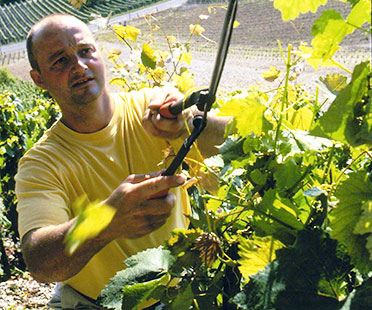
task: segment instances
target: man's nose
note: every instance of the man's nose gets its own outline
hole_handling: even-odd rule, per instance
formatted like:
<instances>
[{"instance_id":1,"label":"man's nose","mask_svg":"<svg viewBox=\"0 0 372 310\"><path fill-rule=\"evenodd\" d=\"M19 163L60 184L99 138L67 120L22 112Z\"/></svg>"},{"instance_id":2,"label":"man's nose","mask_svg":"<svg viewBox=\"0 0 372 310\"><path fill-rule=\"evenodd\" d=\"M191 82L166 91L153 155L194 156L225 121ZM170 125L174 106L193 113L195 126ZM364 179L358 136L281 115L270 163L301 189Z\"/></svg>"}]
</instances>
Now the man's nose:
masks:
<instances>
[{"instance_id":1,"label":"man's nose","mask_svg":"<svg viewBox=\"0 0 372 310\"><path fill-rule=\"evenodd\" d=\"M86 71L88 68L87 63L86 65L85 59L77 55L74 58L73 66L73 70L76 72L81 71Z\"/></svg>"}]
</instances>

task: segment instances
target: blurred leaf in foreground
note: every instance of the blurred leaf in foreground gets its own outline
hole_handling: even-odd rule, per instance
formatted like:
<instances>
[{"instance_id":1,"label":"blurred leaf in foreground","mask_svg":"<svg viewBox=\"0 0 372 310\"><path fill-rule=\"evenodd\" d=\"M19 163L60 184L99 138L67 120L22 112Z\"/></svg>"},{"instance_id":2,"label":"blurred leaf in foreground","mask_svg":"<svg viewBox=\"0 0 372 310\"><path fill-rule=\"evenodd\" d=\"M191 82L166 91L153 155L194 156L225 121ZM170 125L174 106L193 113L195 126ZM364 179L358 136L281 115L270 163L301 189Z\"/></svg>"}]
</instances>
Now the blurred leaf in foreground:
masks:
<instances>
[{"instance_id":1,"label":"blurred leaf in foreground","mask_svg":"<svg viewBox=\"0 0 372 310\"><path fill-rule=\"evenodd\" d=\"M93 238L99 234L111 221L116 211L113 207L103 204L99 202L95 202L91 203L84 207L84 203L85 199L79 199L74 207L81 210L77 217L76 221L74 225L69 232L65 239L66 247L67 251L70 255L74 253L78 247L82 245L86 240Z\"/></svg>"}]
</instances>

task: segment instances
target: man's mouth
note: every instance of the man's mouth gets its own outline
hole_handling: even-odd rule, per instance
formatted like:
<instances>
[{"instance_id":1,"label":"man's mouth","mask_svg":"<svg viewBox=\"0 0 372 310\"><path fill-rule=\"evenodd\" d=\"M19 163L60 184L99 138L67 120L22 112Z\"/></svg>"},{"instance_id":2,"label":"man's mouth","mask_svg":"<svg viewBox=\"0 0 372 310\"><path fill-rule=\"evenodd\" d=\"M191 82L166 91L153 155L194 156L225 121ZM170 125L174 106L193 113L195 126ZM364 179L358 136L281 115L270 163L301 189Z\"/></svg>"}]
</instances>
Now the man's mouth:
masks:
<instances>
[{"instance_id":1,"label":"man's mouth","mask_svg":"<svg viewBox=\"0 0 372 310\"><path fill-rule=\"evenodd\" d=\"M89 82L93 80L93 78L88 77L86 78L82 78L72 83L72 87L75 88L82 86L83 86Z\"/></svg>"}]
</instances>

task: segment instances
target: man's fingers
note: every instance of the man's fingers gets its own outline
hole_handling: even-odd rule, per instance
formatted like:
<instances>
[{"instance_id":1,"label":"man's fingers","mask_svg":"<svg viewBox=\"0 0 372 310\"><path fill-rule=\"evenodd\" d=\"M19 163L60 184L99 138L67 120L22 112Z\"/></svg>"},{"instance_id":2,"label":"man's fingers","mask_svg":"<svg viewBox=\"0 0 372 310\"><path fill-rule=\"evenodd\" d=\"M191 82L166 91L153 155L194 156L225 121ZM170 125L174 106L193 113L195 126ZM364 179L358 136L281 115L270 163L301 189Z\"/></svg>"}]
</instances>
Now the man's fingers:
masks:
<instances>
[{"instance_id":1,"label":"man's fingers","mask_svg":"<svg viewBox=\"0 0 372 310\"><path fill-rule=\"evenodd\" d=\"M172 176L157 176L143 181L134 185L136 188L136 192L140 200L144 200L148 199L158 193L173 187L176 187L183 184L186 180L184 176L180 175L176 175Z\"/></svg>"},{"instance_id":2,"label":"man's fingers","mask_svg":"<svg viewBox=\"0 0 372 310\"><path fill-rule=\"evenodd\" d=\"M141 182L155 177L160 176L163 171L163 170L160 171L147 173L145 174L133 174L127 177L128 178L124 181L134 184L136 184Z\"/></svg>"}]
</instances>

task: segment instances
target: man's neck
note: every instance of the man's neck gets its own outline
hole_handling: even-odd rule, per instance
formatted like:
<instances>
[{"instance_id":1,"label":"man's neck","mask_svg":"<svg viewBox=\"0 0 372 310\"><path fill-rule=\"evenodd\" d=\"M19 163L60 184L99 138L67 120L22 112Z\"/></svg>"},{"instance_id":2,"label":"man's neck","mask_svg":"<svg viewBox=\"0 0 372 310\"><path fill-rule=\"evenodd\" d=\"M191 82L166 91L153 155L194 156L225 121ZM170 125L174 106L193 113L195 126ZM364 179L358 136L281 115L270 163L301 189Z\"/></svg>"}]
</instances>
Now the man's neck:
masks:
<instances>
[{"instance_id":1,"label":"man's neck","mask_svg":"<svg viewBox=\"0 0 372 310\"><path fill-rule=\"evenodd\" d=\"M99 99L94 102L85 105L79 106L75 106L74 109L68 109L62 110L62 117L61 121L68 127L73 130L82 133L92 133L100 130L104 128L108 125L112 118L114 111L114 104L109 94L106 91Z\"/></svg>"}]
</instances>

